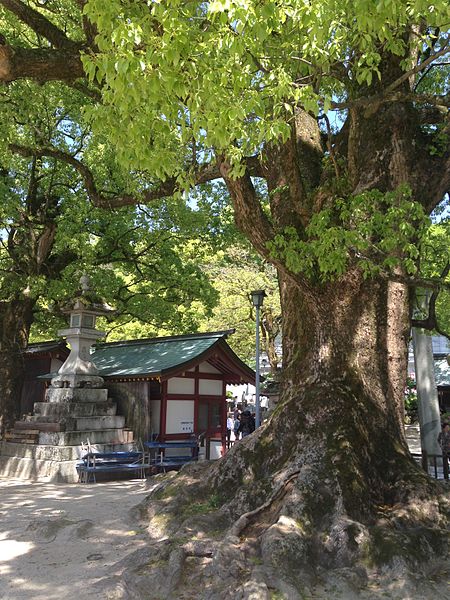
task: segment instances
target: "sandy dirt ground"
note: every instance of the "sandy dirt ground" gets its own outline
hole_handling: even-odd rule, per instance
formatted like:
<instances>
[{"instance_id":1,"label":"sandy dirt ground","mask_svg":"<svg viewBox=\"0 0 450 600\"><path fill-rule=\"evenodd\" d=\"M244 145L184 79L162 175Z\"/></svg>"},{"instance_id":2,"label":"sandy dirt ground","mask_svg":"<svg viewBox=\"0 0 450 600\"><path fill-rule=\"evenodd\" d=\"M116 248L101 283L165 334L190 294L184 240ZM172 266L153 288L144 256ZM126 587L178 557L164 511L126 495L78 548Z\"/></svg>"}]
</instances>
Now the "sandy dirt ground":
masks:
<instances>
[{"instance_id":1,"label":"sandy dirt ground","mask_svg":"<svg viewBox=\"0 0 450 600\"><path fill-rule=\"evenodd\" d=\"M147 492L142 480L120 481L85 485L32 483L15 480L0 479L0 600L102 600L106 598L94 583L104 577L111 576L111 566L145 544L146 533L138 528L137 521L132 515L132 509L143 500Z\"/></svg>"}]
</instances>

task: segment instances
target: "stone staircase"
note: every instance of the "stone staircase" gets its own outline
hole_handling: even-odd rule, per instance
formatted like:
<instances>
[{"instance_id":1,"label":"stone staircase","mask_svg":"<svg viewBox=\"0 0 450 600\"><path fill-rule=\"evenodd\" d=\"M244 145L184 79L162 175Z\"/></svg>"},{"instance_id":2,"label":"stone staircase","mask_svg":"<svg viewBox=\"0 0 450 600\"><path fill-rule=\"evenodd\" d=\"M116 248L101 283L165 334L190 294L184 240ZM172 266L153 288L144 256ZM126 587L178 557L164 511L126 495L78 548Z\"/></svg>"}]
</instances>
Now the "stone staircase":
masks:
<instances>
[{"instance_id":1,"label":"stone staircase","mask_svg":"<svg viewBox=\"0 0 450 600\"><path fill-rule=\"evenodd\" d=\"M108 390L95 388L91 389L76 388L71 390L48 388L46 402L35 402L33 415L28 415L16 422L13 430L7 434L0 447L0 477L8 477L46 481L76 482L78 478L75 466L83 454L88 443L95 449L102 452L108 451L129 450L133 449L133 433L125 427L125 417L116 415L117 405L108 399Z\"/></svg>"}]
</instances>

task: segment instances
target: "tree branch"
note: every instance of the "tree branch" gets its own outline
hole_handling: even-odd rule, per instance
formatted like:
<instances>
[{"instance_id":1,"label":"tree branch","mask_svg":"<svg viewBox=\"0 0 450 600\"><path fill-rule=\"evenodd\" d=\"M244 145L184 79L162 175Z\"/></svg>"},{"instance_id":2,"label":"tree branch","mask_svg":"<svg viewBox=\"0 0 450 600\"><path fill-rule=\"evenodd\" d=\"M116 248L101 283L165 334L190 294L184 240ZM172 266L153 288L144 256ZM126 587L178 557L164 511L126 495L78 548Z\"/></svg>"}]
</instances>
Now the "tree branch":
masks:
<instances>
[{"instance_id":1,"label":"tree branch","mask_svg":"<svg viewBox=\"0 0 450 600\"><path fill-rule=\"evenodd\" d=\"M170 196L179 191L179 185L175 177L159 183L139 196L133 196L126 194L114 194L106 195L98 190L93 173L86 165L72 155L57 149L44 147L36 148L31 148L16 144L10 144L10 150L24 157L52 157L68 164L75 168L82 178L87 192L93 204L101 208L116 208L144 203L149 203L155 200ZM206 163L199 166L193 174L193 185L199 185L222 177L219 168L216 163ZM254 176L262 176L261 169L257 157L248 157L247 162L249 172Z\"/></svg>"},{"instance_id":2,"label":"tree branch","mask_svg":"<svg viewBox=\"0 0 450 600\"><path fill-rule=\"evenodd\" d=\"M86 41L90 48L95 51L97 48L95 41L96 36L98 32L96 25L90 21L84 13L84 8L87 3L87 0L77 0L77 4L79 5L82 16L82 23Z\"/></svg>"},{"instance_id":3,"label":"tree branch","mask_svg":"<svg viewBox=\"0 0 450 600\"><path fill-rule=\"evenodd\" d=\"M403 284L411 288L422 288L432 290L433 292L438 292L443 288L450 290L450 283L443 281L441 277L431 278L410 277L385 271L381 271L380 277L385 280Z\"/></svg>"},{"instance_id":4,"label":"tree branch","mask_svg":"<svg viewBox=\"0 0 450 600\"><path fill-rule=\"evenodd\" d=\"M396 91L402 84L414 75L422 71L431 65L438 58L448 53L450 41L446 40L440 50L431 55L413 68L405 72L398 78L386 87L381 94L363 97L358 98L352 101L331 103L331 108L338 110L347 109L351 107L366 106L372 114L384 103L404 101L412 101L418 103L425 103L437 106L450 107L450 94L440 96L429 94L417 94L413 92L406 92Z\"/></svg>"},{"instance_id":5,"label":"tree branch","mask_svg":"<svg viewBox=\"0 0 450 600\"><path fill-rule=\"evenodd\" d=\"M40 13L19 0L0 0L0 5L4 6L5 9L14 14L24 23L30 27L35 33L42 36L50 42L54 47L59 49L77 47L78 43L74 42L67 37L65 33L58 28Z\"/></svg>"},{"instance_id":6,"label":"tree branch","mask_svg":"<svg viewBox=\"0 0 450 600\"><path fill-rule=\"evenodd\" d=\"M395 90L403 83L408 80L411 76L416 74L424 70L430 65L438 58L448 53L449 51L449 40L447 39L439 51L437 51L408 71L404 73L397 79L385 88L385 93L388 94Z\"/></svg>"},{"instance_id":7,"label":"tree branch","mask_svg":"<svg viewBox=\"0 0 450 600\"><path fill-rule=\"evenodd\" d=\"M412 92L402 92L398 91L387 94L382 94L358 98L353 101L339 102L335 102L331 103L332 109L341 110L359 106L368 108L373 107L377 108L383 104L390 103L411 101L420 104L428 104L435 106L450 107L450 94L441 95L425 94L420 94Z\"/></svg>"},{"instance_id":8,"label":"tree branch","mask_svg":"<svg viewBox=\"0 0 450 600\"><path fill-rule=\"evenodd\" d=\"M248 170L242 177L234 178L231 173L232 169L225 157L218 157L218 164L220 173L225 181L231 196L234 208L236 225L241 232L248 237L259 252L267 258L268 252L267 244L274 235L273 229L271 224L264 212L259 201Z\"/></svg>"},{"instance_id":9,"label":"tree branch","mask_svg":"<svg viewBox=\"0 0 450 600\"><path fill-rule=\"evenodd\" d=\"M428 315L426 319L412 319L411 324L413 327L425 329L430 331L434 330L439 334L444 336L450 339L450 334L442 329L439 325L436 313L436 304L437 298L440 292L440 288L433 290L428 305ZM441 274L440 278L444 280L450 272L450 263L447 263Z\"/></svg>"},{"instance_id":10,"label":"tree branch","mask_svg":"<svg viewBox=\"0 0 450 600\"><path fill-rule=\"evenodd\" d=\"M8 83L20 79L32 79L42 82L60 80L68 82L85 76L80 57L81 45L58 49L34 49L14 47L6 45L0 45L0 82Z\"/></svg>"},{"instance_id":11,"label":"tree branch","mask_svg":"<svg viewBox=\"0 0 450 600\"><path fill-rule=\"evenodd\" d=\"M129 205L134 205L138 203L138 199L130 196L124 195L117 197L108 198L100 193L97 187L91 170L79 160L73 156L62 151L50 148L30 148L16 144L10 144L9 148L13 152L25 157L31 157L36 156L41 157L45 156L52 157L73 166L81 176L84 182L86 190L93 204L99 207L112 208Z\"/></svg>"}]
</instances>

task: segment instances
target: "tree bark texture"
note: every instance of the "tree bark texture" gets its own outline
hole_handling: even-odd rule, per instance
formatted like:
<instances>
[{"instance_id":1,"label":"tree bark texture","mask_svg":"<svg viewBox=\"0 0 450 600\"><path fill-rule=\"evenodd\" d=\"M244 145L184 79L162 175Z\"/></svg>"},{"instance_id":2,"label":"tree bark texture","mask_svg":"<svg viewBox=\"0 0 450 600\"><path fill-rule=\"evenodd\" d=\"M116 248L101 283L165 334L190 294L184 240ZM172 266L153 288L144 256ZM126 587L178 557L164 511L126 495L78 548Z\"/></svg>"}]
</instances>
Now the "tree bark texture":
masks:
<instances>
[{"instance_id":1,"label":"tree bark texture","mask_svg":"<svg viewBox=\"0 0 450 600\"><path fill-rule=\"evenodd\" d=\"M14 421L20 417L19 413L20 401L25 366L22 352L27 346L30 329L33 321L33 308L36 300L29 298L22 298L0 303L1 344L0 349L0 435L13 428Z\"/></svg>"},{"instance_id":2,"label":"tree bark texture","mask_svg":"<svg viewBox=\"0 0 450 600\"><path fill-rule=\"evenodd\" d=\"M84 75L80 54L81 48L59 49L60 50L46 49L28 49L4 45L0 45L0 81L7 83L20 79L27 78L32 78L39 82L54 81L60 80L70 82Z\"/></svg>"}]
</instances>

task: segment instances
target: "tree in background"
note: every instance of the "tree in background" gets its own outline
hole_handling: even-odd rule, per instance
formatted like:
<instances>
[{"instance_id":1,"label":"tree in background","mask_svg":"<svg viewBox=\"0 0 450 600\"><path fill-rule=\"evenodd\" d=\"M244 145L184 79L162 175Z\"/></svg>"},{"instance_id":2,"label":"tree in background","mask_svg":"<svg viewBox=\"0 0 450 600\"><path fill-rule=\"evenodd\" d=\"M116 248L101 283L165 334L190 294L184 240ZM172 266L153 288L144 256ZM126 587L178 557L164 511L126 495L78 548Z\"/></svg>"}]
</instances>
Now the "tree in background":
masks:
<instances>
[{"instance_id":1,"label":"tree in background","mask_svg":"<svg viewBox=\"0 0 450 600\"><path fill-rule=\"evenodd\" d=\"M267 354L269 370L274 374L282 363L278 347L281 339L281 315L279 293L276 269L254 251L246 239L235 226L232 208L225 186L218 181L213 184L204 184L193 189L189 197L190 203L194 205L208 224L202 231L200 240L204 248L209 248L202 267L210 279L218 293L218 302L209 318L204 317L201 322L201 331L235 329L235 333L229 340L229 344L241 358L254 367L255 363L255 312L251 299L250 292L255 289L264 289L268 295L261 310L260 329L260 336L262 351ZM256 184L257 193L262 197L266 191L264 185Z\"/></svg>"},{"instance_id":2,"label":"tree in background","mask_svg":"<svg viewBox=\"0 0 450 600\"><path fill-rule=\"evenodd\" d=\"M411 310L411 292L417 285L434 289L438 282L420 277L418 259L429 216L450 188L450 153L448 143L448 2L415 0L353 2L317 0L307 2L215 0L211 2L80 1L84 16L77 14L75 3L47 5L0 0L7 22L21 25L17 35L4 39L0 54L0 79L14 87L20 78L81 84L91 100L83 112L98 137L106 139L126 171L139 174L127 194L107 198L93 185L89 191L94 204L110 207L149 201L159 197L185 193L191 187L222 177L231 198L237 227L278 272L283 322L284 387L281 405L267 425L238 446L187 490L176 490L167 527L171 534L184 525L183 497L213 494L210 506L221 507L211 520L230 533L222 547L216 539L186 546L180 551L156 545L150 566L146 556L145 575L135 573L126 584L139 588L139 577L150 579L167 563L164 585L169 594L190 581L173 576L173 564L180 575L186 556L212 556L210 567L198 567L197 592L222 597L223 573L238 564L233 590L298 594L319 575L325 580L351 573L352 585L362 585L381 568L387 580L402 576L413 585L419 562L445 552L444 507L439 486L430 482L409 457L403 430L403 404ZM93 171L67 154L66 159L91 185ZM344 121L338 132L333 132L330 111L338 111ZM52 156L52 147L33 147L34 156ZM254 184L257 179L266 181L267 194L261 197ZM145 590L155 597L163 592L149 583ZM61 27L68 10L72 29ZM264 569L254 569L254 559L264 562Z\"/></svg>"},{"instance_id":3,"label":"tree in background","mask_svg":"<svg viewBox=\"0 0 450 600\"><path fill-rule=\"evenodd\" d=\"M16 144L14 153L2 151L0 226L2 235L0 250L0 329L1 333L0 362L0 431L9 430L17 417L23 377L23 351L28 342L55 337L66 320L60 309L78 288L81 272L89 272L96 291L116 308L114 322L106 325L113 339L130 333L134 338L164 332L189 332L197 327L198 318L208 313L217 296L197 263L203 252L202 245L192 236L204 227L199 210L195 213L179 201L160 201L149 207L122 207L109 212L93 207L87 196L83 183L66 162L59 159L58 153L71 151L74 158L85 153L86 134L79 122L79 101L74 100L78 92L52 88L41 89L37 86L23 83L20 88L2 98L4 108L0 121L5 140ZM97 180L102 180L106 189L113 189L121 184L114 176L114 161L103 153L103 160L97 169ZM54 155L45 159L29 151L24 144L45 144L52 144ZM96 159L96 150L91 148L91 161Z\"/></svg>"},{"instance_id":4,"label":"tree in background","mask_svg":"<svg viewBox=\"0 0 450 600\"><path fill-rule=\"evenodd\" d=\"M281 339L281 319L277 278L275 268L254 254L247 245L236 241L225 250L219 252L211 257L209 263L204 267L218 294L218 304L213 310L213 315L201 323L202 331L211 331L233 328L237 331L229 340L230 345L242 359L254 366L255 362L255 314L250 292L255 289L265 289L267 296L261 309L260 328L260 337L263 352L267 354L270 371L275 374L281 363L281 357L277 351L277 345Z\"/></svg>"},{"instance_id":5,"label":"tree in background","mask_svg":"<svg viewBox=\"0 0 450 600\"><path fill-rule=\"evenodd\" d=\"M255 365L255 314L250 295L251 290L264 289L267 295L261 310L260 329L261 350L267 354L270 372L274 374L281 363L278 347L281 337L281 314L277 274L276 269L254 251L246 239L235 226L232 208L224 183L216 182L212 184L204 184L191 191L190 201L200 212L207 224L203 229L200 240L204 248L209 248L202 267L210 279L218 293L218 303L214 308L212 316L201 321L201 331L223 330L231 328L235 329L235 334L227 341L237 354L250 365ZM266 192L264 185L257 184L255 189L262 198Z\"/></svg>"}]
</instances>

